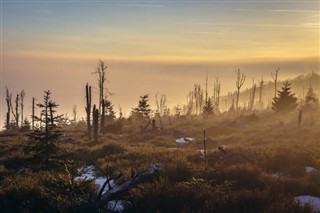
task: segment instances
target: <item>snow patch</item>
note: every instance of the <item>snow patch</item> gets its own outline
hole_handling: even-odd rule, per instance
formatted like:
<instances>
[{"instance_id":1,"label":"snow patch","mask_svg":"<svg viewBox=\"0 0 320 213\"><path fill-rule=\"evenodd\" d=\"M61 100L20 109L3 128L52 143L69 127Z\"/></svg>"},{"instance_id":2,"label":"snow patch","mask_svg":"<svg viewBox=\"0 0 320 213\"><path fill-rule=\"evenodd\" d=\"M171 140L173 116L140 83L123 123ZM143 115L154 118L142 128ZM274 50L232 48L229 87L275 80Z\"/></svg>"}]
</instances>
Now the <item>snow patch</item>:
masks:
<instances>
[{"instance_id":1,"label":"snow patch","mask_svg":"<svg viewBox=\"0 0 320 213\"><path fill-rule=\"evenodd\" d=\"M80 171L78 172L84 172L80 175L82 176L75 177L75 180L91 180L95 179L95 177L94 166L90 165L90 166L81 167Z\"/></svg>"},{"instance_id":2,"label":"snow patch","mask_svg":"<svg viewBox=\"0 0 320 213\"><path fill-rule=\"evenodd\" d=\"M95 171L94 170L94 166L90 165L90 166L83 167L82 166L81 171L85 171L84 172L81 176L77 177L75 177L75 180L94 180L95 184L99 186L97 190L99 192L101 188L102 188L104 184L107 180L107 177L96 177ZM110 186L113 187L115 186L114 180L111 180L110 182ZM109 190L110 190L108 185L107 185L104 190L103 193L104 193Z\"/></svg>"},{"instance_id":3,"label":"snow patch","mask_svg":"<svg viewBox=\"0 0 320 213\"><path fill-rule=\"evenodd\" d=\"M195 140L193 139L195 138L187 137L181 137L183 138L176 139L176 143L187 143Z\"/></svg>"},{"instance_id":4,"label":"snow patch","mask_svg":"<svg viewBox=\"0 0 320 213\"><path fill-rule=\"evenodd\" d=\"M312 167L307 166L306 165L305 170L306 173L319 172L319 170Z\"/></svg>"},{"instance_id":5,"label":"snow patch","mask_svg":"<svg viewBox=\"0 0 320 213\"><path fill-rule=\"evenodd\" d=\"M218 150L225 154L226 154L228 147L229 146L224 145L220 145L219 147L218 145Z\"/></svg>"},{"instance_id":6,"label":"snow patch","mask_svg":"<svg viewBox=\"0 0 320 213\"><path fill-rule=\"evenodd\" d=\"M263 176L268 177L276 179L280 178L284 176L284 174L279 172L277 172L275 173L270 174L266 173L262 173L262 175L265 175Z\"/></svg>"},{"instance_id":7,"label":"snow patch","mask_svg":"<svg viewBox=\"0 0 320 213\"><path fill-rule=\"evenodd\" d=\"M95 183L99 186L98 191L100 191L104 184L107 180L107 178L105 177L98 177L95 179ZM110 189L108 184L107 184L103 191L103 193L107 192L108 191L115 186L114 180L112 180L108 183L110 183L110 187L111 187Z\"/></svg>"},{"instance_id":8,"label":"snow patch","mask_svg":"<svg viewBox=\"0 0 320 213\"><path fill-rule=\"evenodd\" d=\"M271 176L274 178L281 178L279 177L283 176L283 174L279 172L275 173L274 172Z\"/></svg>"},{"instance_id":9,"label":"snow patch","mask_svg":"<svg viewBox=\"0 0 320 213\"><path fill-rule=\"evenodd\" d=\"M202 154L202 156L205 156L204 149L203 149L196 150Z\"/></svg>"},{"instance_id":10,"label":"snow patch","mask_svg":"<svg viewBox=\"0 0 320 213\"><path fill-rule=\"evenodd\" d=\"M94 180L96 185L98 185L97 192L98 193L101 189L106 181L107 181L107 177L96 177L95 170L94 166L90 165L90 166L83 167L79 170L84 172L83 173L82 175L74 178L76 180ZM109 201L107 205L109 210L110 210L113 212L123 212L125 208L125 201L117 200L111 200L113 201ZM113 187L117 186L116 185L112 179L110 182L110 186ZM108 192L106 191L110 190L109 186L107 185L104 190L103 193Z\"/></svg>"},{"instance_id":11,"label":"snow patch","mask_svg":"<svg viewBox=\"0 0 320 213\"><path fill-rule=\"evenodd\" d=\"M315 212L320 213L320 197L315 197L307 195L300 195L302 196L298 196L294 198L295 202L297 202L302 205L304 205L309 204Z\"/></svg>"},{"instance_id":12,"label":"snow patch","mask_svg":"<svg viewBox=\"0 0 320 213\"><path fill-rule=\"evenodd\" d=\"M125 209L126 202L121 200L113 200L109 201L107 205L109 210L111 210L111 212L119 212L119 213L124 211Z\"/></svg>"}]
</instances>

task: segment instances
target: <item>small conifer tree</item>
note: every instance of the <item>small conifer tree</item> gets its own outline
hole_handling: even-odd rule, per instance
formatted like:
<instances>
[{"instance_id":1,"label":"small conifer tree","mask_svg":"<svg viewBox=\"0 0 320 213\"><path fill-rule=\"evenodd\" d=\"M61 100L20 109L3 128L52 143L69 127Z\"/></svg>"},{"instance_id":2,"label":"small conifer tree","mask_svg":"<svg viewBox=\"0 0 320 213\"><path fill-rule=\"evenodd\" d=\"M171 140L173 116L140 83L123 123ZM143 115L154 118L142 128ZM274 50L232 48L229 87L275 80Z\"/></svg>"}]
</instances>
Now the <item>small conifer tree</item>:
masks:
<instances>
[{"instance_id":1,"label":"small conifer tree","mask_svg":"<svg viewBox=\"0 0 320 213\"><path fill-rule=\"evenodd\" d=\"M291 85L289 81L285 81L283 84L282 90L280 91L278 91L278 96L274 98L273 102L272 103L272 109L276 112L287 113L293 110L298 106L297 102L297 98L296 98L294 93L291 92Z\"/></svg>"},{"instance_id":2,"label":"small conifer tree","mask_svg":"<svg viewBox=\"0 0 320 213\"><path fill-rule=\"evenodd\" d=\"M30 151L34 159L37 163L40 168L48 169L58 163L58 154L59 150L58 145L58 141L62 133L60 129L57 124L62 117L62 115L56 115L56 109L59 105L52 101L50 95L51 97L51 91L44 91L44 102L36 105L41 109L40 116L34 116L35 121L42 123L39 127L34 129L34 130L29 136L29 140L31 144L29 151Z\"/></svg>"},{"instance_id":3,"label":"small conifer tree","mask_svg":"<svg viewBox=\"0 0 320 213\"><path fill-rule=\"evenodd\" d=\"M305 111L309 111L310 112L316 110L318 107L318 100L317 96L314 91L312 87L311 88L311 84L310 87L309 87L306 95L303 101L303 105L302 109Z\"/></svg>"},{"instance_id":4,"label":"small conifer tree","mask_svg":"<svg viewBox=\"0 0 320 213\"><path fill-rule=\"evenodd\" d=\"M149 105L148 103L149 99L149 95L147 94L143 96L140 96L140 98L139 102L138 107L132 109L132 116L136 116L140 118L150 118L150 114L151 110Z\"/></svg>"},{"instance_id":5,"label":"small conifer tree","mask_svg":"<svg viewBox=\"0 0 320 213\"><path fill-rule=\"evenodd\" d=\"M203 115L206 117L213 115L214 111L214 107L212 102L210 97L209 99L208 97L208 100L205 104L203 108Z\"/></svg>"}]
</instances>

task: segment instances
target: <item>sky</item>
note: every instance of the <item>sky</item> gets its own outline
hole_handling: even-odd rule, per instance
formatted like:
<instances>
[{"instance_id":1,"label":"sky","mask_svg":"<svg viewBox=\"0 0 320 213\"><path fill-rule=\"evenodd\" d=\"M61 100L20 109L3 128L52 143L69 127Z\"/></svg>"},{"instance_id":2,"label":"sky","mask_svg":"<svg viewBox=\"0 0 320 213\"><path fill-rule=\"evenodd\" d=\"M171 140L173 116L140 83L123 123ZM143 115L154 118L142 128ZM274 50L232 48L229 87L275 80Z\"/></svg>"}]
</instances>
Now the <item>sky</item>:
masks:
<instances>
[{"instance_id":1,"label":"sky","mask_svg":"<svg viewBox=\"0 0 320 213\"><path fill-rule=\"evenodd\" d=\"M188 90L192 89L194 83L204 84L206 72L209 74L209 86L218 76L222 81L222 92L234 91L235 69L240 68L250 79L263 77L267 80L271 80L270 72L280 65L280 77L284 79L313 71L319 72L319 34L320 28L319 1L280 1L264 0L246 1L242 0L230 1L173 0L123 1L85 1L75 0L71 1L27 0L0 0L1 12L1 120L6 113L4 92L6 85L14 94L25 88L29 102L34 96L41 100L43 90L51 90L54 98L61 106L63 112L71 112L73 104L77 105L80 114L84 113L84 86L86 82L97 86L97 79L92 73L96 70L98 59L104 60L108 68L108 88L114 94L111 98L116 109L121 106L128 115L131 108L137 105L139 96L149 93L152 99L156 93L166 94L170 105L183 104ZM244 87L249 87L252 81L247 81Z\"/></svg>"}]
</instances>

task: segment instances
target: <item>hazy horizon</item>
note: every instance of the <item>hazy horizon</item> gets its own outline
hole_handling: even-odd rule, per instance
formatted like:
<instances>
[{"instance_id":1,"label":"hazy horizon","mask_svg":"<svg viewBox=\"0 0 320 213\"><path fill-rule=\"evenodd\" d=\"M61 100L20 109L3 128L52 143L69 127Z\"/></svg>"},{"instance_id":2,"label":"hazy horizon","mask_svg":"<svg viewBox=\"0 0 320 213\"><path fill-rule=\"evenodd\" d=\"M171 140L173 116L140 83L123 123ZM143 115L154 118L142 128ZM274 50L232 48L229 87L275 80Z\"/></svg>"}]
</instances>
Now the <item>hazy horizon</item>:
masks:
<instances>
[{"instance_id":1,"label":"hazy horizon","mask_svg":"<svg viewBox=\"0 0 320 213\"><path fill-rule=\"evenodd\" d=\"M168 100L168 105L171 107L178 104L182 105L186 103L186 96L189 90L193 90L194 83L200 83L204 89L206 72L208 75L208 90L209 94L213 94L213 85L217 76L221 82L221 94L224 95L229 92L233 92L236 90L235 83L235 70L238 68L246 74L247 78L242 90L252 87L252 79L255 78L256 82L262 78L267 82L272 80L271 75L275 68L280 67L279 79L284 80L313 72L319 73L319 64L317 60L313 59L307 60L285 62L275 61L248 63L233 62L181 63L147 62L129 62L105 61L108 68L108 78L107 87L113 94L110 98L117 112L120 105L127 116L131 108L136 107L140 96L146 94L150 94L150 105L155 108L155 102L154 97L156 93L166 95ZM51 90L53 98L60 106L59 113L68 113L70 117L73 105L77 105L79 115L84 117L85 96L85 85L87 82L94 88L93 93L93 103L97 104L98 99L97 78L93 73L96 69L98 60L77 62L65 60L57 66L55 60L43 60L39 61L28 59L23 60L19 59L20 64L8 64L5 60L2 67L10 67L11 71L2 73L3 81L2 96L4 101L5 95L5 86L7 86L13 95L25 88L26 94L25 102L26 106L26 114L30 114L31 110L31 97L35 97L42 102L43 90ZM2 104L1 118L3 123L6 110L5 100ZM24 78L18 81L15 76L20 75L23 71ZM25 71L19 67L32 67L31 71ZM68 72L64 73L64 70L74 70L78 73ZM37 84L34 85L34 76L37 76ZM143 81L140 79L143 75Z\"/></svg>"}]
</instances>

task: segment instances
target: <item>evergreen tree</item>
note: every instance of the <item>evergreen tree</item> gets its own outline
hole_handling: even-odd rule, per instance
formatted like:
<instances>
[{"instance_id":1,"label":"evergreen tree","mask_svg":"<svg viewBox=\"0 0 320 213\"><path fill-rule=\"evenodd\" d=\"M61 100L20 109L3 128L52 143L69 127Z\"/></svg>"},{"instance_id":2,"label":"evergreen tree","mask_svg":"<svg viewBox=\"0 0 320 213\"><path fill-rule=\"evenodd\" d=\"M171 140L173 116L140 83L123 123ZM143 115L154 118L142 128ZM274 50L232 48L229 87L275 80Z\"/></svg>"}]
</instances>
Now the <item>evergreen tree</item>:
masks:
<instances>
[{"instance_id":1,"label":"evergreen tree","mask_svg":"<svg viewBox=\"0 0 320 213\"><path fill-rule=\"evenodd\" d=\"M149 99L148 100L149 96L147 93L146 95L142 96L140 96L140 98L139 102L138 107L132 109L132 115L136 115L140 117L147 118L151 117L150 116L151 109L150 108L150 107L148 103Z\"/></svg>"},{"instance_id":2,"label":"evergreen tree","mask_svg":"<svg viewBox=\"0 0 320 213\"><path fill-rule=\"evenodd\" d=\"M305 103L308 104L317 104L318 102L317 96L316 95L312 87L310 86L308 89L305 99Z\"/></svg>"},{"instance_id":3,"label":"evergreen tree","mask_svg":"<svg viewBox=\"0 0 320 213\"><path fill-rule=\"evenodd\" d=\"M31 146L29 150L33 156L33 158L41 168L49 169L49 167L58 162L58 141L61 135L61 131L57 124L60 119L61 119L62 115L55 115L58 105L50 99L51 91L44 91L44 102L36 105L41 109L40 117L34 116L35 121L40 122L40 126L33 131L29 136L29 140L31 144Z\"/></svg>"},{"instance_id":4,"label":"evergreen tree","mask_svg":"<svg viewBox=\"0 0 320 213\"><path fill-rule=\"evenodd\" d=\"M278 96L274 98L273 102L272 103L272 109L276 112L280 112L285 113L289 112L293 110L297 107L297 98L296 98L294 93L291 92L291 85L288 80L283 83L282 91L278 91Z\"/></svg>"},{"instance_id":5,"label":"evergreen tree","mask_svg":"<svg viewBox=\"0 0 320 213\"><path fill-rule=\"evenodd\" d=\"M207 117L208 116L213 115L214 111L214 108L213 104L210 97L209 99L208 97L208 99L203 108L203 115Z\"/></svg>"},{"instance_id":6,"label":"evergreen tree","mask_svg":"<svg viewBox=\"0 0 320 213\"><path fill-rule=\"evenodd\" d=\"M310 86L308 89L307 93L304 99L303 108L303 110L308 111L310 111L315 110L318 104L318 99L312 87Z\"/></svg>"}]
</instances>

